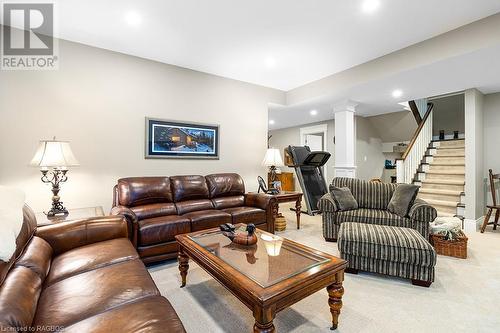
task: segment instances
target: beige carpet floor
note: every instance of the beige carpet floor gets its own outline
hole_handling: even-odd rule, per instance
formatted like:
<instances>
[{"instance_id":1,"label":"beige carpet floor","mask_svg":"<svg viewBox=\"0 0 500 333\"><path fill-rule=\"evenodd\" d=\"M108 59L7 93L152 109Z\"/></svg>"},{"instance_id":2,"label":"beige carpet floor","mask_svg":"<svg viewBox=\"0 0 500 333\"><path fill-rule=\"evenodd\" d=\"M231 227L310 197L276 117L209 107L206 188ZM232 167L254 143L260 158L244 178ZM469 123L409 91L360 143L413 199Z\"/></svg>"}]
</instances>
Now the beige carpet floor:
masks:
<instances>
[{"instance_id":1,"label":"beige carpet floor","mask_svg":"<svg viewBox=\"0 0 500 333\"><path fill-rule=\"evenodd\" d=\"M337 333L358 332L500 332L500 230L494 231L490 228L484 233L469 233L469 251L467 260L438 256L436 270L436 280L429 288L415 287L407 280L366 273L356 275L346 274L344 302ZM176 261L148 268L162 293L170 300L189 333L228 332L232 333L251 332L254 322L251 312L230 293L195 264L191 262L188 274L188 286L179 289L180 279ZM331 318L327 301L327 292L323 290L297 303L292 307L277 314L275 324L278 332L329 332ZM288 221L288 229L278 234L337 256L337 243L326 243L322 237L321 217L303 215L301 230L296 230L294 213L289 211L285 204L281 208Z\"/></svg>"}]
</instances>

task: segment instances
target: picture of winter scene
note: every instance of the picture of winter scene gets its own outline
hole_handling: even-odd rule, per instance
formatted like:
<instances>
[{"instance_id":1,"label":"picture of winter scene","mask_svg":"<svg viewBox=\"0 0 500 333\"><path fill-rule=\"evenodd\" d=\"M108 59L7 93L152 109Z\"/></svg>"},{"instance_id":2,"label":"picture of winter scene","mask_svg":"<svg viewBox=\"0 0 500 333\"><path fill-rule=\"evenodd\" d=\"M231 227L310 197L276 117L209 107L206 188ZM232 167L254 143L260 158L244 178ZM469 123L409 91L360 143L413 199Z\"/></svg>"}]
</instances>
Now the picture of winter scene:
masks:
<instances>
[{"instance_id":1,"label":"picture of winter scene","mask_svg":"<svg viewBox=\"0 0 500 333\"><path fill-rule=\"evenodd\" d=\"M193 126L185 126L185 124L169 123L161 121L150 120L149 126L150 136L149 141L150 155L163 156L174 156L178 157L182 156L217 157L218 127L201 125Z\"/></svg>"}]
</instances>

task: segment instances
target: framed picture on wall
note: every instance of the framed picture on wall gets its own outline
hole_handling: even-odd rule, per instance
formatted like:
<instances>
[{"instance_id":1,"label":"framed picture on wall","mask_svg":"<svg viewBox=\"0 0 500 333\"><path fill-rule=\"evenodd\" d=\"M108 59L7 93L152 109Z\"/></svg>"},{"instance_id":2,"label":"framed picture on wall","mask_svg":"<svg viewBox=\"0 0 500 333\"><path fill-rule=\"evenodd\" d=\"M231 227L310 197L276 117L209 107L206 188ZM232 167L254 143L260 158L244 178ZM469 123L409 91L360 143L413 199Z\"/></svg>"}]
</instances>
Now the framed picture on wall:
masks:
<instances>
[{"instance_id":1,"label":"framed picture on wall","mask_svg":"<svg viewBox=\"0 0 500 333\"><path fill-rule=\"evenodd\" d=\"M174 158L197 159L219 159L219 125L200 124L196 123L166 120L151 118L146 118L146 141L145 158Z\"/></svg>"}]
</instances>

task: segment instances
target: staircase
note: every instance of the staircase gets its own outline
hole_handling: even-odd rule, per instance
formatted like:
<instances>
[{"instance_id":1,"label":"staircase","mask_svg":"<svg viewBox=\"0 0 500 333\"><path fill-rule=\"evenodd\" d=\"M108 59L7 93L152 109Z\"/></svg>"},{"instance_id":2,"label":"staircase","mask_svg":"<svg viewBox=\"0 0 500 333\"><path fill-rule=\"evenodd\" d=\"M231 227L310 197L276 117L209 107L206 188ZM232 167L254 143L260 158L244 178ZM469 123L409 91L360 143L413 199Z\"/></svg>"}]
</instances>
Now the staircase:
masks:
<instances>
[{"instance_id":1,"label":"staircase","mask_svg":"<svg viewBox=\"0 0 500 333\"><path fill-rule=\"evenodd\" d=\"M465 208L465 196L464 192L465 182L465 143L464 139L459 139L455 140L432 141L420 165L413 183L421 186L418 197L426 201L437 209L438 216L463 216Z\"/></svg>"}]
</instances>

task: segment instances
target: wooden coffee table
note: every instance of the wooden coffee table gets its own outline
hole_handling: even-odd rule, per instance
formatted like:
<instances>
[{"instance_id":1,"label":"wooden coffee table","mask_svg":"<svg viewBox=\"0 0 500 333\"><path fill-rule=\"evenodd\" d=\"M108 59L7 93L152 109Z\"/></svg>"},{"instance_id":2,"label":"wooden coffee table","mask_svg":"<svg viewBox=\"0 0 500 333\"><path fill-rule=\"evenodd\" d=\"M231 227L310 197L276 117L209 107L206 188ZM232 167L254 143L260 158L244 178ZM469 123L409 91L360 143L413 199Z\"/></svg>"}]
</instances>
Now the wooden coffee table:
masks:
<instances>
[{"instance_id":1,"label":"wooden coffee table","mask_svg":"<svg viewBox=\"0 0 500 333\"><path fill-rule=\"evenodd\" d=\"M218 281L252 311L255 319L254 332L276 332L273 322L275 314L323 288L327 289L329 296L328 302L332 316L332 330L337 328L339 315L342 305L344 271L347 266L346 261L328 254L257 229L258 243L249 247L235 245L216 228L207 230L175 236L179 246L178 262L182 283L181 287L185 287L190 258ZM238 228L243 229L246 225L240 224Z\"/></svg>"}]
</instances>

